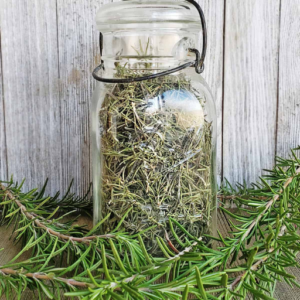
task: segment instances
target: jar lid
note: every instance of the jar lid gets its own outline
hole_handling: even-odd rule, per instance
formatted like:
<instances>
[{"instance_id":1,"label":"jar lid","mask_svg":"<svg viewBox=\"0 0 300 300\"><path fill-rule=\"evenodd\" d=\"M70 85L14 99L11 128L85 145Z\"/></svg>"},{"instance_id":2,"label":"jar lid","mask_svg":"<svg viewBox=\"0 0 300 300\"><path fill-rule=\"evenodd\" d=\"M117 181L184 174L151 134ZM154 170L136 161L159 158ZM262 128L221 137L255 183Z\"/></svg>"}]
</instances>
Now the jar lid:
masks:
<instances>
[{"instance_id":1,"label":"jar lid","mask_svg":"<svg viewBox=\"0 0 300 300\"><path fill-rule=\"evenodd\" d=\"M139 29L145 29L149 30L154 29L173 29L177 28L193 30L201 30L201 24L197 10L193 5L186 1L181 0L177 1L171 0L124 0L120 2L108 4L101 7L97 14L96 21L98 30L104 33L109 31Z\"/></svg>"}]
</instances>

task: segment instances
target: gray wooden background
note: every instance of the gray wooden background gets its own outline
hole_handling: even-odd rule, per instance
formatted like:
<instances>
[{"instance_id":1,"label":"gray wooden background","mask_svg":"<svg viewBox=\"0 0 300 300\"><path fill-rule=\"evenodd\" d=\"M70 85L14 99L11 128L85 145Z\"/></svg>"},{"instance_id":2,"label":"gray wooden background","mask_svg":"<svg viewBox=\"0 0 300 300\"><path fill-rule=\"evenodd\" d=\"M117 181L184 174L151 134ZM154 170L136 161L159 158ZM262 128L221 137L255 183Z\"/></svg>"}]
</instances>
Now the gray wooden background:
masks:
<instances>
[{"instance_id":1,"label":"gray wooden background","mask_svg":"<svg viewBox=\"0 0 300 300\"><path fill-rule=\"evenodd\" d=\"M1 35L0 76L0 178L5 179L14 174L15 179L27 178L26 187L37 187L49 176L49 191L65 190L71 179L75 179L74 192L83 193L91 181L89 161L90 157L89 128L89 108L94 85L91 72L98 61L98 33L95 27L95 13L108 0L0 0ZM218 115L218 165L219 179L227 178L231 181L255 181L263 168L272 168L276 155L288 156L290 148L300 145L300 0L199 0L206 14L209 33L209 47L204 76L210 85L216 100Z\"/></svg>"}]
</instances>

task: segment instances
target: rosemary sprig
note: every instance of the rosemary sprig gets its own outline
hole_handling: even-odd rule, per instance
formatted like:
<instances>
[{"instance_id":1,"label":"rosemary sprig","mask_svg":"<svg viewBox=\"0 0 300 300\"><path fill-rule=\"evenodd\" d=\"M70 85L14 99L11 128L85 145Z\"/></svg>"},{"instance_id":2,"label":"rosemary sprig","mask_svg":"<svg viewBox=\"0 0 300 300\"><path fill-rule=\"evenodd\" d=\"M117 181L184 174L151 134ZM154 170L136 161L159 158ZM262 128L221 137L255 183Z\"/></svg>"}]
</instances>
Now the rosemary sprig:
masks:
<instances>
[{"instance_id":1,"label":"rosemary sprig","mask_svg":"<svg viewBox=\"0 0 300 300\"><path fill-rule=\"evenodd\" d=\"M220 194L227 197L234 194L233 202L237 205L237 213L223 208L224 213L228 214L233 230L232 237L210 237L218 242L216 249L211 249L199 237L195 236L174 219L169 218L171 232L158 240L164 257L153 257L145 248L143 235L131 236L123 231L107 232L108 236L88 237L98 231L98 226L87 233L86 227L77 226L71 222L60 223L59 217L54 218L55 205L45 208L48 198L41 195L36 201L36 190L28 193L22 193L20 187L11 183L0 186L1 218L3 224L13 224L17 236L15 241L23 241L25 249L33 250L32 258L23 262L16 262L19 255L6 264L0 267L0 294L8 297L13 292L20 297L27 287L38 290L40 299L46 298L59 299L59 291L64 290L67 296L74 296L83 299L186 299L191 296L201 299L246 299L247 294L259 299L274 299L274 292L277 281L283 279L289 284L299 286L294 277L287 272L287 267L298 266L296 256L300 248L300 237L297 232L300 221L300 163L297 157L289 159L277 158L277 165L259 182L248 188L240 186L235 190L227 184L221 188ZM67 267L63 267L59 260L67 257ZM171 237L179 242L175 246L169 242ZM63 237L75 237L75 240Z\"/></svg>"}]
</instances>

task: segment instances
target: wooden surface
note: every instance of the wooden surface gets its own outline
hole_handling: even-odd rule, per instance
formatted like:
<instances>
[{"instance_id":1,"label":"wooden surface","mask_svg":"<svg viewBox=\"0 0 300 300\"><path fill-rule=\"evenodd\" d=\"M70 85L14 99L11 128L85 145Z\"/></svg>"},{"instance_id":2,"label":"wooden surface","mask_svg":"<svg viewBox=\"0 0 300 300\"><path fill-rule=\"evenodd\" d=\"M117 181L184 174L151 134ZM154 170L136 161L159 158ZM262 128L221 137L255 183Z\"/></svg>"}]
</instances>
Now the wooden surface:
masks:
<instances>
[{"instance_id":1,"label":"wooden surface","mask_svg":"<svg viewBox=\"0 0 300 300\"><path fill-rule=\"evenodd\" d=\"M7 163L8 167L7 176L14 174L17 180L27 179L27 186L32 186L43 181L49 176L51 176L49 188L54 190L61 188L62 170L61 152L62 148L60 126L60 105L58 80L59 76L58 61L56 19L56 0L35 1L29 0L10 0L1 2L1 40L5 118L5 133L7 149ZM1 142L1 150L3 146Z\"/></svg>"},{"instance_id":2,"label":"wooden surface","mask_svg":"<svg viewBox=\"0 0 300 300\"><path fill-rule=\"evenodd\" d=\"M17 255L21 248L20 245L16 245L10 240L11 228L7 229L4 227L0 227L0 249L3 248L5 249L0 254L0 266L6 263ZM298 300L300 291L297 287L293 289L285 283L278 283L276 291L275 298L279 300ZM223 236L227 236L229 231L233 230L228 220L222 212L219 212L218 219L218 227L220 231ZM37 299L37 297L34 293L30 291L26 291L22 296L21 300L30 300ZM293 274L300 282L300 269L296 268L289 268L289 273ZM79 220L81 225L86 224L91 225L91 220L86 217ZM21 261L25 260L30 257L30 253L25 253L16 261ZM10 299L7 299L4 295L0 300L14 300L17 298L12 295ZM299 264L300 263L300 259L298 259Z\"/></svg>"},{"instance_id":3,"label":"wooden surface","mask_svg":"<svg viewBox=\"0 0 300 300\"><path fill-rule=\"evenodd\" d=\"M2 66L1 45L1 37L0 39L0 146L0 174L1 178L6 178L7 174L7 167L6 162L7 164L6 149L5 126L4 109L4 104L3 93L4 93L3 89L2 78L3 78L2 73Z\"/></svg>"},{"instance_id":4,"label":"wooden surface","mask_svg":"<svg viewBox=\"0 0 300 300\"><path fill-rule=\"evenodd\" d=\"M64 189L74 177L76 184L75 192L80 193L84 192L91 181L89 163L90 159L89 126L89 107L94 86L94 81L91 75L91 71L96 65L99 60L97 56L99 52L98 45L98 33L95 27L95 15L101 3L97 0L78 1L70 0L57 0L57 23L60 79L59 82L59 100L61 103L61 138L62 144L61 153L63 165L62 166L62 182Z\"/></svg>"},{"instance_id":5,"label":"wooden surface","mask_svg":"<svg viewBox=\"0 0 300 300\"><path fill-rule=\"evenodd\" d=\"M255 181L260 170L273 165L275 153L276 126L278 67L279 16L280 0L266 0L262 1L252 0L243 1L227 0L226 5L224 82L223 159L223 174L233 182L251 182Z\"/></svg>"},{"instance_id":6,"label":"wooden surface","mask_svg":"<svg viewBox=\"0 0 300 300\"><path fill-rule=\"evenodd\" d=\"M83 194L90 182L89 105L94 84L90 73L98 61L98 33L95 27L95 15L98 9L110 0L1 0L0 7L2 72L0 72L0 179L7 179L12 173L18 181L26 177L26 188L40 186L46 178L50 178L48 191L65 190L71 179L75 179L74 192ZM288 156L290 147L299 145L300 83L298 74L300 70L300 35L299 0L198 0L204 9L207 18L209 41L206 69L203 75L210 86L216 101L218 116L218 165L219 183L224 176L231 181L254 181L261 173L261 168L272 168L276 154Z\"/></svg>"},{"instance_id":7,"label":"wooden surface","mask_svg":"<svg viewBox=\"0 0 300 300\"><path fill-rule=\"evenodd\" d=\"M300 11L300 1L284 0L281 6L281 29L280 33L281 37L280 46L279 76L279 94L278 117L278 130L277 151L278 155L285 156L288 154L290 147L296 147L300 145L300 82L299 78L300 68L300 23L299 19Z\"/></svg>"}]
</instances>

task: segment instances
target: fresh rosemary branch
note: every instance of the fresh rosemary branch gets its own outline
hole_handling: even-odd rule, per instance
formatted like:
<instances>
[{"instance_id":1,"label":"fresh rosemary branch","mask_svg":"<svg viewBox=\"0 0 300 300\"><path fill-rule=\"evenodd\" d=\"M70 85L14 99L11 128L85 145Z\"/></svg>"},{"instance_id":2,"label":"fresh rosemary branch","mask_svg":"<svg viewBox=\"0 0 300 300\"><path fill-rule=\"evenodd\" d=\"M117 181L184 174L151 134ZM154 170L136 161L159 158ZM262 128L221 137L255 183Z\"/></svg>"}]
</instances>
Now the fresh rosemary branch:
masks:
<instances>
[{"instance_id":1,"label":"fresh rosemary branch","mask_svg":"<svg viewBox=\"0 0 300 300\"><path fill-rule=\"evenodd\" d=\"M48 233L53 236L57 236L59 239L63 240L67 240L83 243L87 243L92 240L94 240L100 238L113 238L116 236L112 234L82 237L82 238L72 236L64 234L61 233L54 230L47 226L48 222L43 219L42 220L37 217L37 214L31 214L21 202L13 196L12 192L8 191L0 182L0 189L4 192L4 196L7 196L10 200L15 202L20 209L20 210L26 217L29 221L33 221L36 225L38 227L45 230Z\"/></svg>"},{"instance_id":2,"label":"fresh rosemary branch","mask_svg":"<svg viewBox=\"0 0 300 300\"><path fill-rule=\"evenodd\" d=\"M300 161L292 150L293 158L287 159L277 158L277 166L249 188L239 185L236 191L227 183L221 188L220 193L224 199L232 201L238 207L234 213L221 206L221 210L228 216L233 230L231 237L209 237L218 243L214 249L209 248L199 237L195 236L174 219L169 219L170 233L157 241L164 256L154 257L147 252L144 242L144 232L132 236L122 230L121 222L115 226L118 230L112 230L105 235L98 235L99 224L89 232L86 228L75 224L74 220L63 223L54 202L50 205L46 197L34 190L28 193L22 193L20 187L11 182L0 187L1 224L13 225L15 240L23 242L24 248L14 259L0 267L0 294L8 297L13 292L21 298L22 292L27 288L38 291L40 299L46 298L59 299L59 291L64 290L66 296L82 299L187 299L191 297L198 299L246 299L246 295L252 295L257 299L273 299L277 280L285 280L288 284L299 286L294 277L286 271L288 267L297 266L296 256L300 248L300 237L297 232L300 221ZM33 251L32 258L22 262L17 262L18 257L29 248ZM176 247L170 242L170 238L177 241ZM66 261L67 268L63 265L62 261Z\"/></svg>"},{"instance_id":3,"label":"fresh rosemary branch","mask_svg":"<svg viewBox=\"0 0 300 300\"><path fill-rule=\"evenodd\" d=\"M261 264L262 265L268 258L268 256L264 256L266 257L259 259L256 263L251 266L251 271L257 271ZM236 285L242 280L245 275L247 275L247 272L244 272L236 278L234 282L233 281L230 287L233 290ZM283 226L280 231L280 234L278 236L280 237L284 235L286 228L286 226ZM269 254L271 254L275 251L277 251L273 248L272 248L270 249L269 250Z\"/></svg>"}]
</instances>

